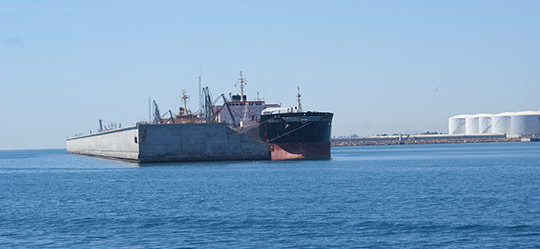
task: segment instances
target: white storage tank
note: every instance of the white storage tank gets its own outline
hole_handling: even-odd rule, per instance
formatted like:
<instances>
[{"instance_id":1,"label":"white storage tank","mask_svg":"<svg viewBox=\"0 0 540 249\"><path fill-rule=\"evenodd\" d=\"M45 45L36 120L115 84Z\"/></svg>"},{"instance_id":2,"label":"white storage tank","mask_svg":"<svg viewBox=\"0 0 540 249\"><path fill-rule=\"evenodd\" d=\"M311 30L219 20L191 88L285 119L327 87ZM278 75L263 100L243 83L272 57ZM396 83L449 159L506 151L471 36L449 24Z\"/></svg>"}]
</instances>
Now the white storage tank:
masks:
<instances>
[{"instance_id":1,"label":"white storage tank","mask_svg":"<svg viewBox=\"0 0 540 249\"><path fill-rule=\"evenodd\" d=\"M492 114L479 114L477 115L479 119L478 121L479 123L479 133L482 134L487 134L492 133Z\"/></svg>"},{"instance_id":2,"label":"white storage tank","mask_svg":"<svg viewBox=\"0 0 540 249\"><path fill-rule=\"evenodd\" d=\"M511 132L511 115L515 113L511 112L503 112L505 113L500 113L492 116L492 133L505 134L510 134Z\"/></svg>"},{"instance_id":3,"label":"white storage tank","mask_svg":"<svg viewBox=\"0 0 540 249\"><path fill-rule=\"evenodd\" d=\"M474 134L478 134L479 132L479 119L477 115L470 115L466 117L466 134L469 135Z\"/></svg>"},{"instance_id":4,"label":"white storage tank","mask_svg":"<svg viewBox=\"0 0 540 249\"><path fill-rule=\"evenodd\" d=\"M452 117L448 119L449 130L449 134L465 134L466 132L466 117L469 115L457 115Z\"/></svg>"},{"instance_id":5,"label":"white storage tank","mask_svg":"<svg viewBox=\"0 0 540 249\"><path fill-rule=\"evenodd\" d=\"M520 135L530 135L534 134L539 135L540 133L540 112L534 111L528 111L515 113L511 116L511 134Z\"/></svg>"}]
</instances>

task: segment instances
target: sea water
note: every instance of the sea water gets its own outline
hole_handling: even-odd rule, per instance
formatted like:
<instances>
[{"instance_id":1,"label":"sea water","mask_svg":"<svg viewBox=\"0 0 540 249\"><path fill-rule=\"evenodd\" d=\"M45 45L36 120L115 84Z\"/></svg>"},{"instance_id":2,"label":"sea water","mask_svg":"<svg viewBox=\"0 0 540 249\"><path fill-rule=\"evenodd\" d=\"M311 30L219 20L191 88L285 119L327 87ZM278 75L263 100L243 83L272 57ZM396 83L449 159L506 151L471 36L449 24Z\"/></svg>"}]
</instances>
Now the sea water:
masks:
<instances>
[{"instance_id":1,"label":"sea water","mask_svg":"<svg viewBox=\"0 0 540 249\"><path fill-rule=\"evenodd\" d=\"M142 248L152 247L227 248L336 248L365 247L369 248L410 247L483 248L487 247L510 248L532 248L540 246L540 143L494 143L478 144L412 145L332 148L332 161L255 161L151 164L145 165L68 154L63 150L34 150L0 151L0 247L119 247Z\"/></svg>"}]
</instances>

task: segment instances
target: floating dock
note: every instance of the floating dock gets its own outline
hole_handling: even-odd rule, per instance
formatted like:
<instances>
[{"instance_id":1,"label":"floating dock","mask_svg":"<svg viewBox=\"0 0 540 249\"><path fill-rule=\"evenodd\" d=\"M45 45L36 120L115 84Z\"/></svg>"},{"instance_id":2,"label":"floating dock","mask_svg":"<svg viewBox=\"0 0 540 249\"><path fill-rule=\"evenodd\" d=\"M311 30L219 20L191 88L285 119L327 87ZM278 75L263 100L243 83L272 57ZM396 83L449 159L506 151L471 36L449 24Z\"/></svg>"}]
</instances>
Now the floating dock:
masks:
<instances>
[{"instance_id":1,"label":"floating dock","mask_svg":"<svg viewBox=\"0 0 540 249\"><path fill-rule=\"evenodd\" d=\"M141 163L172 162L201 161L236 160L271 160L267 142L261 142L245 134L238 133L223 123L192 123L190 124L143 124L92 134L70 138L66 140L68 153L78 154L133 161Z\"/></svg>"}]
</instances>

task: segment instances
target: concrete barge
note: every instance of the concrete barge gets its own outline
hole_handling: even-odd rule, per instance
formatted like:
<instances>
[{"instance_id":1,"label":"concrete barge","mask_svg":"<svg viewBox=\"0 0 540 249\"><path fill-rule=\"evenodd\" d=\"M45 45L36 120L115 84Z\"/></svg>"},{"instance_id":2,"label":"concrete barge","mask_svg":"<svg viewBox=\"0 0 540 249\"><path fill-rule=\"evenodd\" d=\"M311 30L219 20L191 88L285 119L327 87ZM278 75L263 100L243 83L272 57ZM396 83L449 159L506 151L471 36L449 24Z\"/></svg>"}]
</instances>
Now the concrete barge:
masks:
<instances>
[{"instance_id":1,"label":"concrete barge","mask_svg":"<svg viewBox=\"0 0 540 249\"><path fill-rule=\"evenodd\" d=\"M238 133L223 123L193 123L191 124L143 124L92 134L70 138L66 140L68 153L78 154L133 161L141 163L172 162L200 161L235 160L271 160L267 142L261 142L245 134Z\"/></svg>"}]
</instances>

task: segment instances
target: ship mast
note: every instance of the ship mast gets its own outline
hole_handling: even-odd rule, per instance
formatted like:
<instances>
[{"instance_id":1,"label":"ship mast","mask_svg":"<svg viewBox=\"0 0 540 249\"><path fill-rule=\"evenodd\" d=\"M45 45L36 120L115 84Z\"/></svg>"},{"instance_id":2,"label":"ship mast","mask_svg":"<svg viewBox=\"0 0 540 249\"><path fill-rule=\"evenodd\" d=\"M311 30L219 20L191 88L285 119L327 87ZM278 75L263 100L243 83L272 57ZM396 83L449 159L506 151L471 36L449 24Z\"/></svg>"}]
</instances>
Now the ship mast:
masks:
<instances>
[{"instance_id":1,"label":"ship mast","mask_svg":"<svg viewBox=\"0 0 540 249\"><path fill-rule=\"evenodd\" d=\"M241 128L243 126L243 122L247 120L248 112L248 108L249 102L248 104L247 99L244 99L244 85L247 85L247 82L245 78L243 78L243 73L244 72L240 71L240 76L239 80L240 88L240 100L242 103L243 101L245 105L243 118L241 120L240 124Z\"/></svg>"},{"instance_id":2,"label":"ship mast","mask_svg":"<svg viewBox=\"0 0 540 249\"><path fill-rule=\"evenodd\" d=\"M184 90L186 89L182 90L182 94L181 99L183 100L184 108L184 114L188 114L187 111L187 101L190 97L186 94L186 90Z\"/></svg>"},{"instance_id":3,"label":"ship mast","mask_svg":"<svg viewBox=\"0 0 540 249\"><path fill-rule=\"evenodd\" d=\"M247 85L247 82L245 78L243 78L243 74L241 70L240 72L240 76L239 80L240 88L240 92L241 102L247 101L245 100L244 99L244 95L243 91L244 89L244 85Z\"/></svg>"},{"instance_id":4,"label":"ship mast","mask_svg":"<svg viewBox=\"0 0 540 249\"><path fill-rule=\"evenodd\" d=\"M297 102L297 112L302 112L301 97L300 91L298 86L297 88L297 96L296 94Z\"/></svg>"},{"instance_id":5,"label":"ship mast","mask_svg":"<svg viewBox=\"0 0 540 249\"><path fill-rule=\"evenodd\" d=\"M204 105L204 99L203 90L201 86L202 77L201 72L198 78L199 96L199 108L198 112L202 114L203 113Z\"/></svg>"}]
</instances>

